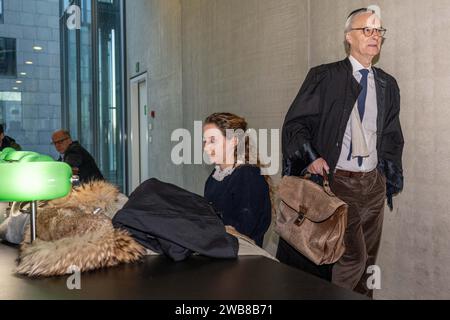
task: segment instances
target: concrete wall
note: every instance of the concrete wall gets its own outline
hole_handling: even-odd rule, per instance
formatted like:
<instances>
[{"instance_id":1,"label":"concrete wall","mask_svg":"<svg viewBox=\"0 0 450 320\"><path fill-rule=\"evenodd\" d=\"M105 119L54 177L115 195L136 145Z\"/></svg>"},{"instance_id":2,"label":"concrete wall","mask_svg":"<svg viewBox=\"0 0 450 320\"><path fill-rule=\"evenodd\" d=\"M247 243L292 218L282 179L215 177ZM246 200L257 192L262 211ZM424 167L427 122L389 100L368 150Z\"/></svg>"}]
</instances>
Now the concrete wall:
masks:
<instances>
[{"instance_id":1,"label":"concrete wall","mask_svg":"<svg viewBox=\"0 0 450 320\"><path fill-rule=\"evenodd\" d=\"M183 186L183 168L172 164L170 160L171 148L171 143L170 139L172 131L182 127L181 82L181 6L179 0L134 0L126 2L127 62L127 80L136 75L135 63L140 62L140 72L148 71L148 109L156 112L156 117L153 122L152 142L149 146L150 154L148 161L150 175L168 182Z\"/></svg>"},{"instance_id":2,"label":"concrete wall","mask_svg":"<svg viewBox=\"0 0 450 320\"><path fill-rule=\"evenodd\" d=\"M306 1L283 0L279 1L261 0L188 0L182 2L183 92L184 126L192 130L194 121L201 121L211 113L227 111L243 116L247 119L250 128L280 128L287 110L298 90L299 84L307 70L308 5ZM202 194L204 184L213 167L193 165L185 167L185 184L187 188Z\"/></svg>"},{"instance_id":3,"label":"concrete wall","mask_svg":"<svg viewBox=\"0 0 450 320\"><path fill-rule=\"evenodd\" d=\"M61 126L61 95L60 72L60 45L59 22L59 0L4 0L4 23L0 25L0 37L16 38L17 55L17 78L0 78L0 91L7 92L15 91L21 93L21 101L13 104L7 101L3 102L7 134L15 138L24 149L48 154L55 156L56 152L50 144L51 133ZM33 45L43 46L43 50L39 52L33 51ZM25 65L26 60L32 60L34 65ZM16 84L15 80L22 80L23 84ZM22 76L19 72L26 72L27 76ZM12 87L18 87L18 90L13 90Z\"/></svg>"}]
</instances>

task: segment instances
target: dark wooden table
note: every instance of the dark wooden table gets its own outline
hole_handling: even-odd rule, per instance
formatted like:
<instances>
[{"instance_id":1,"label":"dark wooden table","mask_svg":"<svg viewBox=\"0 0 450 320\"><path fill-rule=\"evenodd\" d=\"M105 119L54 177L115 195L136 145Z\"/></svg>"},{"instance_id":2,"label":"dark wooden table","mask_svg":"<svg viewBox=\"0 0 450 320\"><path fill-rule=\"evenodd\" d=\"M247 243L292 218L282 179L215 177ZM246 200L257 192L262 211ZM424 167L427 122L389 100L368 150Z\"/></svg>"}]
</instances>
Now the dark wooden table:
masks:
<instances>
[{"instance_id":1,"label":"dark wooden table","mask_svg":"<svg viewBox=\"0 0 450 320\"><path fill-rule=\"evenodd\" d=\"M16 275L13 271L16 265L17 248L0 242L0 299L32 300L61 299L149 299L188 300L280 300L303 299L366 299L364 297L292 268L263 257L240 257L236 260L219 260L196 256L182 262L176 263L163 256L148 256L142 262L89 272L81 274L81 290L69 290L66 285L69 276L34 279Z\"/></svg>"}]
</instances>

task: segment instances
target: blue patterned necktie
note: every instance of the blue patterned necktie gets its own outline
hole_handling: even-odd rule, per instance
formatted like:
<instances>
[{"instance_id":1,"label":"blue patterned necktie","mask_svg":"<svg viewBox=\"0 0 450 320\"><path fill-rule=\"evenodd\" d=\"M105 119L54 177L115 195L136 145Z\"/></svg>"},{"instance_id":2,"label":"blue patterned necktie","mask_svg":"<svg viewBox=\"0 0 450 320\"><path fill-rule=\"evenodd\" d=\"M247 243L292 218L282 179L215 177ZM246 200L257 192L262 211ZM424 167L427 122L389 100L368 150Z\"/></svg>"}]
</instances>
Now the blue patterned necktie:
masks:
<instances>
[{"instance_id":1,"label":"blue patterned necktie","mask_svg":"<svg viewBox=\"0 0 450 320\"><path fill-rule=\"evenodd\" d=\"M365 69L362 69L358 71L361 73L362 77L360 83L362 87L362 89L359 95L358 100L358 109L361 121L362 122L364 117L365 111L365 107L367 95L367 91L368 79L369 70ZM350 151L348 157L348 161L351 161L352 157L352 142L350 145ZM363 158L361 157L357 157L358 159L358 163L359 167L361 167L363 162Z\"/></svg>"}]
</instances>

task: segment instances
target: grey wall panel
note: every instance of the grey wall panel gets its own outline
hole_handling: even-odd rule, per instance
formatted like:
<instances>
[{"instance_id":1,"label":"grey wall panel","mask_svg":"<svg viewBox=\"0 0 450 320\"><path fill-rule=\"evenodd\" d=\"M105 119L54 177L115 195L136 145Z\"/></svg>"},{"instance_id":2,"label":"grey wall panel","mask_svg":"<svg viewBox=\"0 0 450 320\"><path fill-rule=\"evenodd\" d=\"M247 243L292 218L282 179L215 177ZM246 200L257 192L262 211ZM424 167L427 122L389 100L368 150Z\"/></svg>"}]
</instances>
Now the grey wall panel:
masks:
<instances>
[{"instance_id":1,"label":"grey wall panel","mask_svg":"<svg viewBox=\"0 0 450 320\"><path fill-rule=\"evenodd\" d=\"M155 111L156 117L153 122L152 142L149 146L150 153L148 161L150 175L168 182L183 186L183 167L173 165L170 159L172 147L170 140L171 134L176 128L181 128L183 124L182 119L181 44L181 6L179 0L134 0L126 2L127 59L128 79L136 75L136 62L140 64L140 72L148 71L148 105L149 111Z\"/></svg>"},{"instance_id":2,"label":"grey wall panel","mask_svg":"<svg viewBox=\"0 0 450 320\"><path fill-rule=\"evenodd\" d=\"M296 94L307 69L307 33L308 29L307 16L307 2L288 0L279 1L253 0L240 1L236 0L190 0L182 2L183 86L184 126L191 129L195 120L200 121L213 112L232 112L245 117L251 128L280 128L285 114ZM203 185L207 175L212 171L211 167L194 165L184 172L186 186L199 193L203 193Z\"/></svg>"}]
</instances>

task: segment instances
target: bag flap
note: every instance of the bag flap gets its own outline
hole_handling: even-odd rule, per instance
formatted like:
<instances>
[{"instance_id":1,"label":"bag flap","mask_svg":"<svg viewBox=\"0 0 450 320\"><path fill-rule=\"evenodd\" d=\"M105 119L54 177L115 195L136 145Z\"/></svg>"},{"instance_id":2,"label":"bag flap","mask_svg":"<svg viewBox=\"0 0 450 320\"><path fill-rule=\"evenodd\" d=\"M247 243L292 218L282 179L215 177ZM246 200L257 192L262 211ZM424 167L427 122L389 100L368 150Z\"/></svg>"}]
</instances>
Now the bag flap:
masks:
<instances>
[{"instance_id":1,"label":"bag flap","mask_svg":"<svg viewBox=\"0 0 450 320\"><path fill-rule=\"evenodd\" d=\"M347 204L335 196L331 196L324 191L323 187L305 178L290 176L284 176L279 186L279 197L284 203L297 212L303 214L307 219L317 223L323 222L328 219L338 210L342 210L343 208L347 208Z\"/></svg>"}]
</instances>

